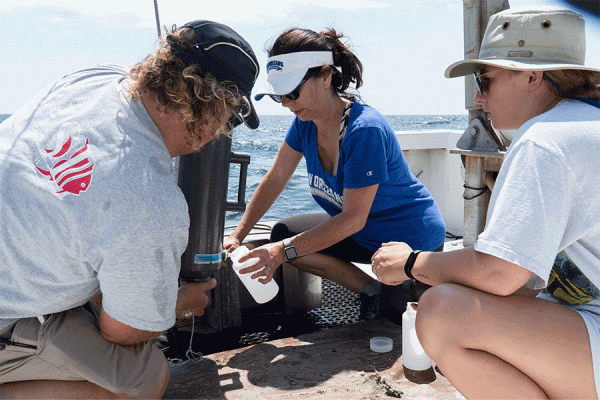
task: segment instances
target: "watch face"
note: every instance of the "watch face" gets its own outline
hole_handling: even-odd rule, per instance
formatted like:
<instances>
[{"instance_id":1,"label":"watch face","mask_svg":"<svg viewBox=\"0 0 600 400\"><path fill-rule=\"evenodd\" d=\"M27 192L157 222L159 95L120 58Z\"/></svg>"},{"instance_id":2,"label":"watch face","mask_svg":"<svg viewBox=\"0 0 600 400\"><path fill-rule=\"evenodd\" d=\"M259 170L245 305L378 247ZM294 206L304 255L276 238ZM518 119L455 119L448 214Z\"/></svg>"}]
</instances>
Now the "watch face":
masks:
<instances>
[{"instance_id":1,"label":"watch face","mask_svg":"<svg viewBox=\"0 0 600 400\"><path fill-rule=\"evenodd\" d=\"M292 244L291 247L286 247L285 250L285 256L287 261L293 260L297 258L297 253Z\"/></svg>"}]
</instances>

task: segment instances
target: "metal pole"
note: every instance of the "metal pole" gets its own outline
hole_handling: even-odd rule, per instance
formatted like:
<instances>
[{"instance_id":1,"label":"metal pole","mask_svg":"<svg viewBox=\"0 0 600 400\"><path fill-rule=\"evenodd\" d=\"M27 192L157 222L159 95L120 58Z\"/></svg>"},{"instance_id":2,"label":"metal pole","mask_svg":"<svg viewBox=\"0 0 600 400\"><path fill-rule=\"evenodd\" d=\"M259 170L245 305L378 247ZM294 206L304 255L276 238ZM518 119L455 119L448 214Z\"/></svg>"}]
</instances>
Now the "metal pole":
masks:
<instances>
[{"instance_id":1,"label":"metal pole","mask_svg":"<svg viewBox=\"0 0 600 400\"><path fill-rule=\"evenodd\" d=\"M159 18L159 14L157 0L154 0L155 17L156 21L158 37L162 36L161 35L161 31Z\"/></svg>"},{"instance_id":2,"label":"metal pole","mask_svg":"<svg viewBox=\"0 0 600 400\"><path fill-rule=\"evenodd\" d=\"M463 0L464 22L464 59L478 59L483 37L489 18L494 14L510 7L508 0ZM489 201L489 192L484 195L466 200L464 207L463 240L463 246L468 247L473 246L485 226L487 205ZM486 172L484 167L485 161L483 157L475 157L466 155L463 160L465 165L465 187L485 188L484 177ZM472 76L466 76L465 81L465 107L468 111L470 124L477 119L485 123L488 133L493 131L481 107L475 103L476 88ZM472 189L466 189L464 193L471 193ZM473 196L464 196L468 198Z\"/></svg>"},{"instance_id":3,"label":"metal pole","mask_svg":"<svg viewBox=\"0 0 600 400\"><path fill-rule=\"evenodd\" d=\"M474 59L478 58L482 40L489 18L494 14L510 7L508 0L463 0L464 6L464 59ZM482 120L487 120L480 107L474 101L476 93L476 89L473 78L470 75L465 78L465 107L469 112L470 120L474 118L483 116Z\"/></svg>"}]
</instances>

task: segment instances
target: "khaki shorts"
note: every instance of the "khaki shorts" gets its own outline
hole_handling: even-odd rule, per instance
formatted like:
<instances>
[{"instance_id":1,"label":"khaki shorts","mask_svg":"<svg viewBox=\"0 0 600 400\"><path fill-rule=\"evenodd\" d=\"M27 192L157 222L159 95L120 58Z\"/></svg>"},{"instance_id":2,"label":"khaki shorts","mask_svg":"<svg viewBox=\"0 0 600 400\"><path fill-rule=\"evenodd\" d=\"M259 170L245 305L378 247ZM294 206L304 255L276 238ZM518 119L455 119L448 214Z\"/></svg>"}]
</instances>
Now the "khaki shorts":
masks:
<instances>
[{"instance_id":1,"label":"khaki shorts","mask_svg":"<svg viewBox=\"0 0 600 400\"><path fill-rule=\"evenodd\" d=\"M0 384L9 382L39 380L89 381L114 393L123 393L136 398L149 398L159 380L166 359L160 350L150 343L124 347L108 341L100 334L98 325L99 309L91 302L84 306L47 316L43 324L36 318L19 319L12 327L0 331L0 336L17 343L29 345L36 348L29 348L10 345L0 351Z\"/></svg>"}]
</instances>

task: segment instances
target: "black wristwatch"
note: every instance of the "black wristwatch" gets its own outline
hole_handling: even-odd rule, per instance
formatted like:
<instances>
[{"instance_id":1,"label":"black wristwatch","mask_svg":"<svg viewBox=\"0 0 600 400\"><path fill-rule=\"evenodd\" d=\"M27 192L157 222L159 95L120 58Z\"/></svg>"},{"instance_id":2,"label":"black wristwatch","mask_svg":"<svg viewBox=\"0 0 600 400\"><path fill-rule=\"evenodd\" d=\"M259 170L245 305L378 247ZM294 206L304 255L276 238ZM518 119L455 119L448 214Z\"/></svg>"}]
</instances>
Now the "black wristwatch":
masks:
<instances>
[{"instance_id":1,"label":"black wristwatch","mask_svg":"<svg viewBox=\"0 0 600 400\"><path fill-rule=\"evenodd\" d=\"M284 248L284 255L287 262L290 262L295 260L299 257L298 256L295 246L294 246L289 238L287 238L283 240Z\"/></svg>"}]
</instances>

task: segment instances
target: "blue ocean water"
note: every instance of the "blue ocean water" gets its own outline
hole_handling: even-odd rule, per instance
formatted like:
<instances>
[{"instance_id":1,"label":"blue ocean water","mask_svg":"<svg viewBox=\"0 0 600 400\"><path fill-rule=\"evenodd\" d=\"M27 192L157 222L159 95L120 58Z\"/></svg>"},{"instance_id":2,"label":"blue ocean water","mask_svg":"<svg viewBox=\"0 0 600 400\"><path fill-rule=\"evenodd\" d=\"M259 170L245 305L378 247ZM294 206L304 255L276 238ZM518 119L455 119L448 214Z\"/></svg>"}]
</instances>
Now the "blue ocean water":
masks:
<instances>
[{"instance_id":1,"label":"blue ocean water","mask_svg":"<svg viewBox=\"0 0 600 400\"><path fill-rule=\"evenodd\" d=\"M251 160L248 168L246 198L247 203L263 178L273 163L289 126L293 119L293 114L280 116L260 116L261 125L257 130L250 130L243 125L235 129L233 136L232 151L250 154ZM277 220L287 216L322 210L312 198L307 182L306 164L302 160L287 187L264 216L262 220ZM444 129L463 130L468 126L468 114L463 115L396 115L386 116L387 120L395 131ZM238 164L232 164L230 171L229 199L236 202L239 171ZM233 225L240 221L242 213L236 212L227 212L226 219L226 225ZM11 115L0 114L0 123Z\"/></svg>"}]
</instances>

